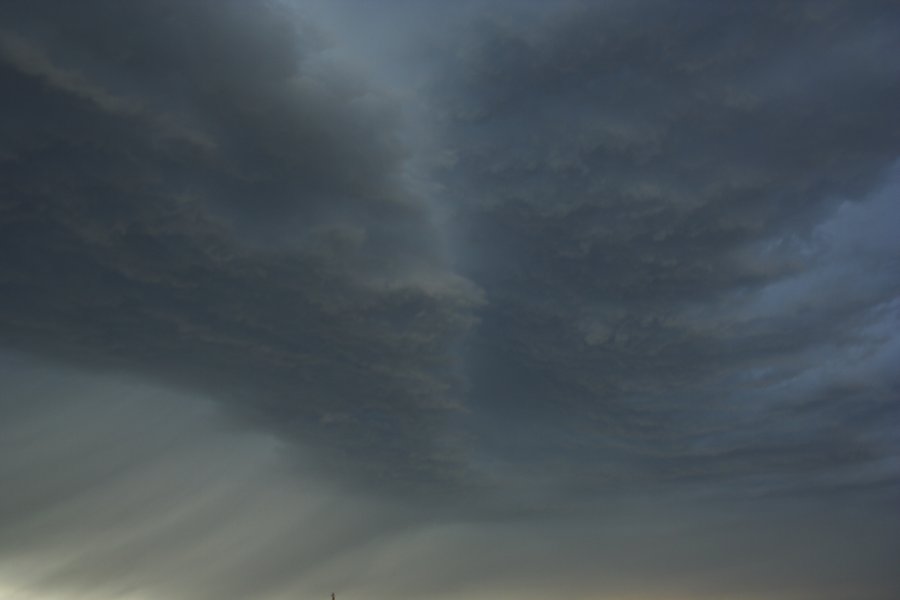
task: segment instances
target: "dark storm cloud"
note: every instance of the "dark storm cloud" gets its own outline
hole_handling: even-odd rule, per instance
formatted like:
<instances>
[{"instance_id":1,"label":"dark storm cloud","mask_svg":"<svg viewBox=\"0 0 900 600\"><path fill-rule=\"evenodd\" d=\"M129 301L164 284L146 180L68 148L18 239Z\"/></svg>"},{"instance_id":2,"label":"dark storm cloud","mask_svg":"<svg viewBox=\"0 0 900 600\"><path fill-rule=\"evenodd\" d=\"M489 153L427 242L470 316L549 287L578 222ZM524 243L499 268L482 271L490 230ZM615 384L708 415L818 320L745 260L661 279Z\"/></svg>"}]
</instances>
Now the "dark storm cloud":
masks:
<instances>
[{"instance_id":1,"label":"dark storm cloud","mask_svg":"<svg viewBox=\"0 0 900 600\"><path fill-rule=\"evenodd\" d=\"M410 191L398 115L377 92L330 63L320 36L280 4L264 2L153 1L127 4L97 0L77 3L48 1L6 4L0 11L0 72L2 91L0 198L0 333L9 346L91 365L137 370L218 394L251 419L302 439L318 439L342 468L354 460L379 477L389 469L400 479L443 463L433 427L439 416L456 405L452 346L467 327L478 291L445 269L426 200Z\"/></svg>"},{"instance_id":2,"label":"dark storm cloud","mask_svg":"<svg viewBox=\"0 0 900 600\"><path fill-rule=\"evenodd\" d=\"M897 419L897 255L896 235L879 223L897 223L900 81L900 12L894 2L610 2L561 5L539 11L538 18L495 16L483 19L463 40L435 89L442 116L441 134L450 163L445 172L463 272L485 289L487 304L468 358L473 407L478 406L485 468L523 468L526 480L569 481L574 488L603 489L614 483L744 481L752 490L804 489L839 472L872 467L870 484L897 490L896 443L884 425ZM513 433L486 435L505 427Z\"/></svg>"},{"instance_id":3,"label":"dark storm cloud","mask_svg":"<svg viewBox=\"0 0 900 600\"><path fill-rule=\"evenodd\" d=\"M744 481L759 490L846 485L864 470L866 485L894 485L896 444L880 424L896 417L896 278L889 275L898 251L891 230L875 225L896 220L897 148L896 8L884 3L626 3L537 5L485 12L471 25L457 14L424 60L442 75L418 109L441 117L425 147L444 149L430 164L448 164L423 188L398 106L335 64L324 35L279 3L153 1L134 6L99 1L77 4L44 1L4 7L0 46L4 93L0 278L3 339L12 347L93 365L135 370L218 395L241 416L322 449L323 461L339 471L354 463L374 476L410 481L460 477L468 467L525 504L617 483ZM420 190L444 190L439 212Z\"/></svg>"},{"instance_id":4,"label":"dark storm cloud","mask_svg":"<svg viewBox=\"0 0 900 600\"><path fill-rule=\"evenodd\" d=\"M37 0L0 5L0 593L23 598L281 598L314 597L419 598L574 597L890 600L897 597L900 353L900 124L900 12L893 2L462 1L458 3L321 1L203 0Z\"/></svg>"}]
</instances>

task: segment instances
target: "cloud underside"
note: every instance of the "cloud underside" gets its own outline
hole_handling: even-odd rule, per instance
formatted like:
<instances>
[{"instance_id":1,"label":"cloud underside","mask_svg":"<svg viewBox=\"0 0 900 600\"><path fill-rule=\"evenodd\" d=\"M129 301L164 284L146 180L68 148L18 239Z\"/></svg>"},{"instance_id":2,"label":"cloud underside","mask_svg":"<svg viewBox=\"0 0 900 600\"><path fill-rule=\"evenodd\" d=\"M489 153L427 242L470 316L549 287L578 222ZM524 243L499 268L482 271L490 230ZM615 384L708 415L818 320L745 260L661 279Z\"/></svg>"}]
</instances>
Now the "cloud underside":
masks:
<instances>
[{"instance_id":1,"label":"cloud underside","mask_svg":"<svg viewBox=\"0 0 900 600\"><path fill-rule=\"evenodd\" d=\"M314 30L288 25L296 18L265 3L151 2L132 8L99 1L77 6L40 1L28 7L8 7L0 35L4 96L0 282L3 338L11 345L94 367L131 369L218 396L242 418L324 448L343 469L357 462L377 480L439 477L445 461L433 446L437 417L454 407L455 360L446 350L467 328L479 293L444 267L425 201L405 184L404 151L393 132L396 119L389 104L362 82L329 68Z\"/></svg>"},{"instance_id":2,"label":"cloud underside","mask_svg":"<svg viewBox=\"0 0 900 600\"><path fill-rule=\"evenodd\" d=\"M528 460L527 474L553 478L559 469L580 475L572 487L596 490L627 481L649 486L664 481L746 484L756 492L820 490L866 484L896 489L893 468L882 468L897 446L879 423L896 418L898 380L891 365L897 361L898 245L887 223L899 222L897 164L900 130L891 117L900 98L896 66L896 8L884 3L759 2L745 5L610 2L600 7L548 10L541 21L484 20L464 35L437 88L441 130L449 163L441 175L454 192L461 271L485 289L486 305L468 359L473 401L481 408L484 453L511 467ZM504 427L519 433L490 435Z\"/></svg>"},{"instance_id":3,"label":"cloud underside","mask_svg":"<svg viewBox=\"0 0 900 600\"><path fill-rule=\"evenodd\" d=\"M802 600L889 600L897 597L900 387L900 120L900 8L881 0L524 2L500 0L454 5L384 1L375 10L349 0L295 2L259 0L32 0L0 5L0 593L19 598L290 598L303 597L432 598L661 597Z\"/></svg>"},{"instance_id":4,"label":"cloud underside","mask_svg":"<svg viewBox=\"0 0 900 600\"><path fill-rule=\"evenodd\" d=\"M326 471L376 487L499 490L540 506L561 505L608 490L672 486L798 493L871 489L896 494L896 444L884 424L897 417L897 319L896 236L883 224L896 219L898 127L897 14L891 3L814 2L680 5L644 2L575 8L567 4L506 18L501 10L468 22L433 48L435 77L418 92L427 112L432 186L420 186L399 102L335 64L322 33L282 6L263 2L147 2L128 8L100 0L75 4L44 0L0 10L1 141L0 146L0 331L7 346L88 367L124 370L213 396L235 419L315 449Z\"/></svg>"}]
</instances>

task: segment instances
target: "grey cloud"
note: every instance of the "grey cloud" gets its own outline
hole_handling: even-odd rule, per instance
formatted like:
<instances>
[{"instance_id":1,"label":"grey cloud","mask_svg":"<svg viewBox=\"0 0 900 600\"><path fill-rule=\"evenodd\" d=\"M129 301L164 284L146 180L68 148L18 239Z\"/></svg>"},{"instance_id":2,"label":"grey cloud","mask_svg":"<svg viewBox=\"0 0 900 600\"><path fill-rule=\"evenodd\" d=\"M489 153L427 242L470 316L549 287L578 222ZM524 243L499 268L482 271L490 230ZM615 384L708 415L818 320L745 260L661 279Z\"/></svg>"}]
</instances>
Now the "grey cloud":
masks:
<instances>
[{"instance_id":1,"label":"grey cloud","mask_svg":"<svg viewBox=\"0 0 900 600\"><path fill-rule=\"evenodd\" d=\"M459 406L455 344L471 322L479 291L447 268L425 199L412 190L391 104L376 89L341 72L323 53L318 33L283 6L265 2L147 2L135 5L98 1L77 4L47 1L3 7L0 55L3 82L2 217L0 328L6 345L91 366L138 371L218 394L249 420L297 439L317 439L336 473L361 467L377 480L388 477L411 482L435 477L454 460L435 440L443 415Z\"/></svg>"},{"instance_id":2,"label":"grey cloud","mask_svg":"<svg viewBox=\"0 0 900 600\"><path fill-rule=\"evenodd\" d=\"M485 18L462 39L441 80L433 85L445 153L455 159L443 173L460 238L457 255L462 271L485 289L487 305L469 351L474 405L483 410L483 461L497 454L535 476L542 470L601 489L611 481L749 481L752 489L803 488L809 474L873 463L896 453L896 445L873 441L884 419L895 419L897 378L886 364L857 378L852 357L887 353L896 331L896 237L873 225L896 221L896 161L900 153L900 132L893 117L900 102L896 61L898 14L891 2L611 3L547 7L532 19ZM520 433L487 437L504 426ZM862 252L850 238L872 240ZM895 492L896 472L882 482ZM789 425L778 422L790 410Z\"/></svg>"},{"instance_id":3,"label":"grey cloud","mask_svg":"<svg viewBox=\"0 0 900 600\"><path fill-rule=\"evenodd\" d=\"M463 2L450 5L387 0L363 9L350 2L166 0L139 2L37 0L0 5L0 453L0 595L155 599L345 597L650 597L889 600L896 597L900 491L898 247L898 12L893 2Z\"/></svg>"},{"instance_id":4,"label":"grey cloud","mask_svg":"<svg viewBox=\"0 0 900 600\"><path fill-rule=\"evenodd\" d=\"M770 477L774 489L795 475L873 464L896 452L876 424L897 410L886 399L898 383L886 366L860 382L845 357L889 353L880 328L894 332L894 277L853 278L864 269L888 274L889 232L862 254L853 249L869 223L891 220L898 131L885 123L898 97L891 63L890 6L757 3L739 7L703 3L691 9L660 3L536 6L510 17L498 10L432 56L443 77L422 97L438 120L428 144L441 147L443 165L428 189L442 191L444 225L407 167L401 120L377 89L342 72L323 49L323 36L281 5L159 1L132 10L103 1L77 7L48 2L6 7L0 54L6 83L3 161L3 334L7 345L91 365L136 370L221 396L244 419L321 448L323 467L338 472L361 469L380 482L460 481L546 500L546 489L594 491L616 481L632 485ZM810 384L821 361L837 364L840 375ZM823 295L835 285L853 292ZM790 426L771 423L788 413Z\"/></svg>"}]
</instances>

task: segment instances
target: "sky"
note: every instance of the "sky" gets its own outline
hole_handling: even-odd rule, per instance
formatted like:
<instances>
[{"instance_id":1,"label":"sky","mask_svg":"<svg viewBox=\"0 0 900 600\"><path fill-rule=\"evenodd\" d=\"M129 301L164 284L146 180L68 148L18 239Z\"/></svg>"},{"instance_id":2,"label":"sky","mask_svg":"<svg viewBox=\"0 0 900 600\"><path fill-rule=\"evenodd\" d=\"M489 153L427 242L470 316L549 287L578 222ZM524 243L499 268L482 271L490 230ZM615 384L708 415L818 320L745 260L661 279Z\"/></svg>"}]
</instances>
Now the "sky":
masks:
<instances>
[{"instance_id":1,"label":"sky","mask_svg":"<svg viewBox=\"0 0 900 600\"><path fill-rule=\"evenodd\" d=\"M896 600L900 595L900 81L900 6L894 0L460 0L79 0L31 0L0 5L0 600L275 600L329 598L344 600Z\"/></svg>"}]
</instances>

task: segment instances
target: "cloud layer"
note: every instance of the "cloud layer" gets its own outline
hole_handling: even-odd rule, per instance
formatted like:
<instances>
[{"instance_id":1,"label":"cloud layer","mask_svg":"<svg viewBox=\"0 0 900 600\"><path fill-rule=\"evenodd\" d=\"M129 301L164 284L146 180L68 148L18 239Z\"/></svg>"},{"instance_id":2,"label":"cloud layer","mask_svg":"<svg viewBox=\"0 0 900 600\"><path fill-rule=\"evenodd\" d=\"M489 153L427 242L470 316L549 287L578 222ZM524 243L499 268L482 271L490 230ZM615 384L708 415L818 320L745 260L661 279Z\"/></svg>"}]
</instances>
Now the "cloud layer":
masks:
<instances>
[{"instance_id":1,"label":"cloud layer","mask_svg":"<svg viewBox=\"0 0 900 600\"><path fill-rule=\"evenodd\" d=\"M296 437L316 436L324 448L330 445L378 471L437 470L431 420L454 405L455 362L449 347L466 331L479 291L444 268L426 200L411 192L389 102L361 82L327 65L314 30L294 25L291 13L265 3L159 2L130 7L104 2L80 4L41 2L6 8L1 40L5 114L3 144L3 334L12 345L73 360L146 372L205 390L214 389L247 417Z\"/></svg>"},{"instance_id":2,"label":"cloud layer","mask_svg":"<svg viewBox=\"0 0 900 600\"><path fill-rule=\"evenodd\" d=\"M444 175L453 194L461 269L485 290L487 303L470 360L474 399L491 418L489 428L508 427L523 433L484 442L489 449L556 473L572 469L602 487L611 479L676 480L746 478L762 485L803 487L824 470L855 468L897 452L894 443L886 451L881 424L896 417L896 312L900 280L892 275L899 249L890 231L870 225L897 221L897 161L900 133L889 117L900 99L893 52L898 42L887 4L757 3L745 6L616 3L544 12L539 20L488 19L466 36L438 86L446 153L454 159ZM884 484L895 487L896 473L885 474Z\"/></svg>"},{"instance_id":3,"label":"cloud layer","mask_svg":"<svg viewBox=\"0 0 900 600\"><path fill-rule=\"evenodd\" d=\"M893 566L899 554L900 421L900 237L900 125L900 12L893 1L658 2L380 2L377 10L354 2L33 0L0 6L0 470L0 566L0 596L223 598L319 596L333 591L367 597L622 597L889 600L900 588Z\"/></svg>"}]
</instances>

